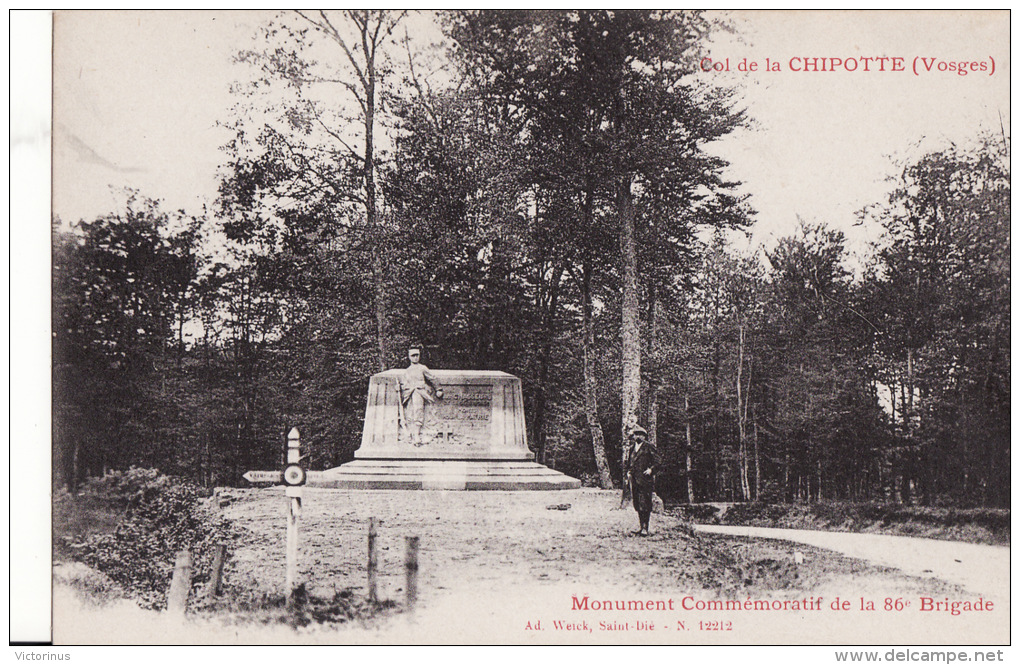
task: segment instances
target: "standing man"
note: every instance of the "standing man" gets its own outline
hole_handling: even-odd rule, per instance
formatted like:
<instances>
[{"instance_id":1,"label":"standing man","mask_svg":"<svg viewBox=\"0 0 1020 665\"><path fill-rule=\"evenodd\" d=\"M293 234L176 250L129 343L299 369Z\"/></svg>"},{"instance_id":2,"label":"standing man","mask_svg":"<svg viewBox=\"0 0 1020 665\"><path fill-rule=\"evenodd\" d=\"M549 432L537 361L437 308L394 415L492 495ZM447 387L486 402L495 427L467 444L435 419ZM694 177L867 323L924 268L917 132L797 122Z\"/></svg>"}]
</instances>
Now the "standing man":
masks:
<instances>
[{"instance_id":1,"label":"standing man","mask_svg":"<svg viewBox=\"0 0 1020 665\"><path fill-rule=\"evenodd\" d=\"M649 521L653 506L654 478L657 453L655 447L647 442L647 431L636 424L630 431L629 476L634 507L638 513L640 526L639 535L644 536L649 536Z\"/></svg>"},{"instance_id":2,"label":"standing man","mask_svg":"<svg viewBox=\"0 0 1020 665\"><path fill-rule=\"evenodd\" d=\"M400 379L400 392L404 415L404 426L409 432L410 442L414 445L421 445L422 432L425 416L425 405L443 397L443 389L435 377L426 366L420 363L421 345L410 345L408 352L410 364Z\"/></svg>"}]
</instances>

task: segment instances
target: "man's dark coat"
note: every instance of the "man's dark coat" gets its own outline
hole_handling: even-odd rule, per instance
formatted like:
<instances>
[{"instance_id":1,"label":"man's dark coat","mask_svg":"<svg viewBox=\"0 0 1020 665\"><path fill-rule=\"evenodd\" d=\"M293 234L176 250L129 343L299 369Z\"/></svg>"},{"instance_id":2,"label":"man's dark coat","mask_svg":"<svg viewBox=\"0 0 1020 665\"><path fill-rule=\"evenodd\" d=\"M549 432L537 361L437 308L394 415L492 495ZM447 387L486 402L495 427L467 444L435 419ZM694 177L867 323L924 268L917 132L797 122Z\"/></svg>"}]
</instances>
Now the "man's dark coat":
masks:
<instances>
[{"instance_id":1,"label":"man's dark coat","mask_svg":"<svg viewBox=\"0 0 1020 665\"><path fill-rule=\"evenodd\" d=\"M652 511L652 495L654 491L654 478L656 470L657 452L654 446L646 441L640 449L632 448L630 461L631 471L631 486L634 508L639 511ZM651 472L647 476L644 472L650 468Z\"/></svg>"}]
</instances>

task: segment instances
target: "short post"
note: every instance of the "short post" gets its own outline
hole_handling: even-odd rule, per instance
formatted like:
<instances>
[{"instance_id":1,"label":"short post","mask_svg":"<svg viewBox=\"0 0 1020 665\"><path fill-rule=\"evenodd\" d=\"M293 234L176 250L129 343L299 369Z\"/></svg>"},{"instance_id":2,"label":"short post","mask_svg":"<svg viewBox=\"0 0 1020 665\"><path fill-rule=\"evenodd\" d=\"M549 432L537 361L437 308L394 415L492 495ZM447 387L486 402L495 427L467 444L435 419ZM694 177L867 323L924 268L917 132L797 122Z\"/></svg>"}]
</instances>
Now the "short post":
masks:
<instances>
[{"instance_id":1,"label":"short post","mask_svg":"<svg viewBox=\"0 0 1020 665\"><path fill-rule=\"evenodd\" d=\"M182 551L177 554L171 583L167 598L167 611L170 615L183 618L187 608L187 603L191 585L192 571L192 557L190 551Z\"/></svg>"},{"instance_id":2,"label":"short post","mask_svg":"<svg viewBox=\"0 0 1020 665\"><path fill-rule=\"evenodd\" d=\"M297 585L298 536L301 508L302 487L289 485L285 488L288 502L288 520L286 558L286 578L285 583L287 599L290 600ZM292 428L288 434L287 449L287 464L296 464L300 463L300 436L297 428Z\"/></svg>"},{"instance_id":3,"label":"short post","mask_svg":"<svg viewBox=\"0 0 1020 665\"><path fill-rule=\"evenodd\" d=\"M419 537L417 536L410 536L406 538L406 557L405 561L406 575L406 582L405 586L406 594L406 607L408 611L413 610L417 599Z\"/></svg>"},{"instance_id":4,"label":"short post","mask_svg":"<svg viewBox=\"0 0 1020 665\"><path fill-rule=\"evenodd\" d=\"M219 596L221 592L222 578L222 574L226 558L227 546L225 543L219 543L216 547L212 567L211 577L207 593L208 596Z\"/></svg>"},{"instance_id":5,"label":"short post","mask_svg":"<svg viewBox=\"0 0 1020 665\"><path fill-rule=\"evenodd\" d=\"M369 522L368 541L368 564L367 568L368 586L368 598L370 602L377 602L378 598L377 593L377 578L378 556L376 547L377 529L377 518L371 517Z\"/></svg>"}]
</instances>

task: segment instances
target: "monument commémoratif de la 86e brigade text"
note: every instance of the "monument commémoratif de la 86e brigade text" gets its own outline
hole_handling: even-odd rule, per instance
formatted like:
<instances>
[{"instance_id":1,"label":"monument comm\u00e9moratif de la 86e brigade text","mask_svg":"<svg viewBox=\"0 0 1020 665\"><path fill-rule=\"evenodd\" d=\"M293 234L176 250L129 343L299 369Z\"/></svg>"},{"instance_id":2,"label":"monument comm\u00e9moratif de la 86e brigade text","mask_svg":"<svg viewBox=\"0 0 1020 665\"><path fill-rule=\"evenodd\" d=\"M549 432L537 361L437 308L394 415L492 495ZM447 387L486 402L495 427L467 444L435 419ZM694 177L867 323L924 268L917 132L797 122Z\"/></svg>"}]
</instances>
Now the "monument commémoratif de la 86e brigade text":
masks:
<instances>
[{"instance_id":1,"label":"monument comm\u00e9moratif de la 86e brigade text","mask_svg":"<svg viewBox=\"0 0 1020 665\"><path fill-rule=\"evenodd\" d=\"M426 378L413 358L408 369L393 369L373 375L370 380L362 440L354 461L309 477L310 486L361 489L538 490L575 489L581 482L537 463L528 447L520 378L500 371L454 370L426 370Z\"/></svg>"}]
</instances>

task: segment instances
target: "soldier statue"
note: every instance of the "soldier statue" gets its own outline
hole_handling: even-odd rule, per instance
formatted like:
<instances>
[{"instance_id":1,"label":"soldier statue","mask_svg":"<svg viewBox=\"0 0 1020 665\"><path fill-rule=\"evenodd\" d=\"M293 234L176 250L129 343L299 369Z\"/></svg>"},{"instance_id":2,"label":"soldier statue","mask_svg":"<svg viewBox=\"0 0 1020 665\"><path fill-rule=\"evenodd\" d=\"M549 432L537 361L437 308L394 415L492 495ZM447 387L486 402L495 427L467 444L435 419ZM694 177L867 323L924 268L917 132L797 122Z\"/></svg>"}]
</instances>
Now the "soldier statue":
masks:
<instances>
[{"instance_id":1,"label":"soldier statue","mask_svg":"<svg viewBox=\"0 0 1020 665\"><path fill-rule=\"evenodd\" d=\"M412 445L422 445L422 431L425 419L425 405L443 398L443 389L430 369L420 362L421 350L420 345L411 345L408 350L409 364L399 381L401 412L401 425L409 434L409 440Z\"/></svg>"}]
</instances>

